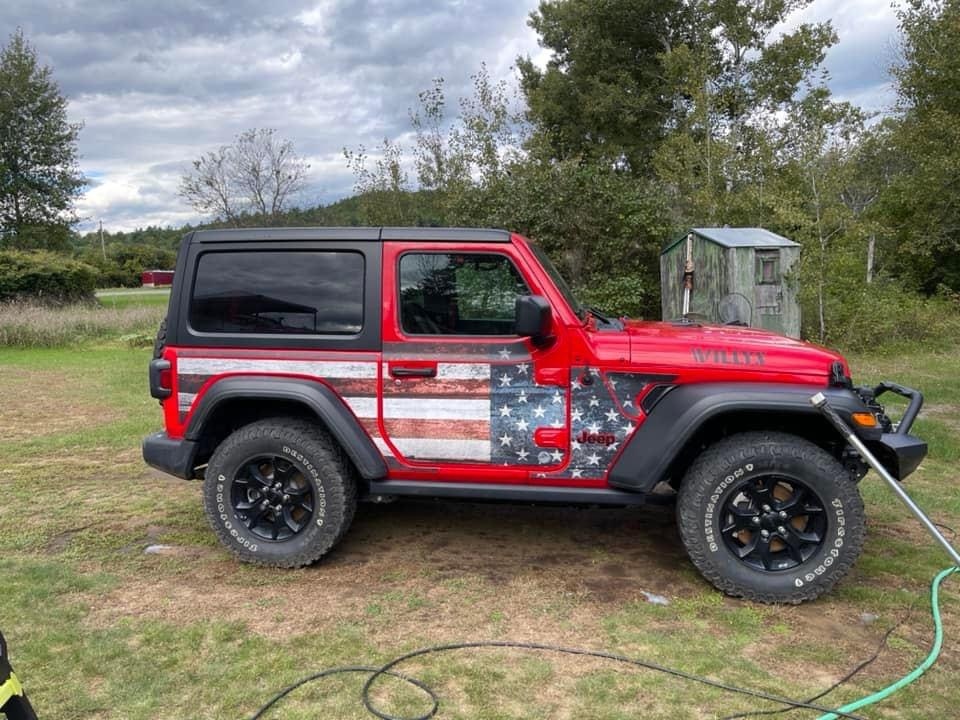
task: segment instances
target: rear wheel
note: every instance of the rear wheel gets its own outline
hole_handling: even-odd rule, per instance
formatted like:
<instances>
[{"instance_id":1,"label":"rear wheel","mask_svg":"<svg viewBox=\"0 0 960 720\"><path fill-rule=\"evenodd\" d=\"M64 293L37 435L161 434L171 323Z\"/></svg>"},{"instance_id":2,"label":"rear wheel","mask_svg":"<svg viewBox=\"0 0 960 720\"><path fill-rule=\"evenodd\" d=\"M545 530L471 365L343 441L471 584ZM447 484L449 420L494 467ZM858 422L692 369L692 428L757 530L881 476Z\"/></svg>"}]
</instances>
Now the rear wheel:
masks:
<instances>
[{"instance_id":1,"label":"rear wheel","mask_svg":"<svg viewBox=\"0 0 960 720\"><path fill-rule=\"evenodd\" d=\"M746 433L726 438L706 450L691 466L680 488L677 503L678 527L692 561L706 578L727 594L764 602L797 603L815 598L827 591L850 569L862 550L865 524L863 505L855 482L835 457L805 439L783 433Z\"/></svg>"},{"instance_id":2,"label":"rear wheel","mask_svg":"<svg viewBox=\"0 0 960 720\"><path fill-rule=\"evenodd\" d=\"M351 467L334 441L315 424L290 418L259 421L237 430L220 445L211 458L205 474L203 499L205 512L212 527L229 550L243 561L277 567L297 567L313 563L328 552L344 534L352 521L356 503L356 491Z\"/></svg>"}]
</instances>

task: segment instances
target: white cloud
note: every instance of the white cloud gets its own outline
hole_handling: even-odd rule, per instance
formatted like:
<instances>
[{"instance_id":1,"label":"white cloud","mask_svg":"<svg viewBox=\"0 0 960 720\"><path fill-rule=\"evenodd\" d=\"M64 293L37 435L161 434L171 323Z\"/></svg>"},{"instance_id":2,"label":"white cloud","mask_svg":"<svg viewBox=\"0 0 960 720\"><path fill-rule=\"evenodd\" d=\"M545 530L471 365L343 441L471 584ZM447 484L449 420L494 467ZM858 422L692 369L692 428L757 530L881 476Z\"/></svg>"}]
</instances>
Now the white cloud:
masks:
<instances>
[{"instance_id":1,"label":"white cloud","mask_svg":"<svg viewBox=\"0 0 960 720\"><path fill-rule=\"evenodd\" d=\"M442 75L452 112L457 98L471 93L470 77L485 61L493 80L513 79L516 56L528 56L543 67L549 57L525 21L539 0L274 0L212 0L202 3L191 0L127 0L123 3L85 0L8 0L0 5L0 27L22 27L70 101L70 118L85 123L79 139L82 171L96 179L77 207L90 229L101 219L113 231L152 224L175 225L199 219L177 195L178 178L190 161L252 127L275 127L312 165L303 203L329 202L352 192L353 179L342 158L342 147L374 147L386 136L397 139L410 129L408 115L418 93ZM834 19L841 41L828 57L837 94L869 105L881 96L886 65L882 45L896 29L893 14L883 0L816 0L797 19Z\"/></svg>"}]
</instances>

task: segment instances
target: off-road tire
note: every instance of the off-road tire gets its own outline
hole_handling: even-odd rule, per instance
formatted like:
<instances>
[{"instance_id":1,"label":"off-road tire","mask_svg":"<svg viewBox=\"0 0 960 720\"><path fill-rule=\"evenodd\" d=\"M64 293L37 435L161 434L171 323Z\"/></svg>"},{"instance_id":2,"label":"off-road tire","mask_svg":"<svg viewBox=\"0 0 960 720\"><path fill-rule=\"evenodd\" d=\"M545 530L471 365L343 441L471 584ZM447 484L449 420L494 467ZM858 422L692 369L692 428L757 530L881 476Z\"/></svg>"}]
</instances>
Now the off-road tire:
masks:
<instances>
[{"instance_id":1,"label":"off-road tire","mask_svg":"<svg viewBox=\"0 0 960 720\"><path fill-rule=\"evenodd\" d=\"M167 327L167 320L165 317L160 323L155 338L153 353L154 359L159 359L162 355L166 343Z\"/></svg>"},{"instance_id":2,"label":"off-road tire","mask_svg":"<svg viewBox=\"0 0 960 720\"><path fill-rule=\"evenodd\" d=\"M350 527L356 507L356 484L352 467L339 446L323 429L310 422L293 418L273 418L246 425L230 435L217 447L206 468L203 492L203 505L209 523L228 550L242 561L272 567L296 568L314 563L332 549ZM293 536L283 540L265 540L252 534L234 506L232 499L233 487L240 469L259 456L277 456L287 460L309 484L315 500L314 513L309 525Z\"/></svg>"},{"instance_id":3,"label":"off-road tire","mask_svg":"<svg viewBox=\"0 0 960 720\"><path fill-rule=\"evenodd\" d=\"M864 508L856 484L840 463L823 449L804 439L790 434L771 432L751 432L731 436L706 449L694 462L683 479L677 498L677 520L683 542L693 563L708 581L726 594L766 603L797 603L815 599L832 588L847 572L862 552L865 532ZM811 556L790 569L778 570L756 569L738 556L720 531L722 522L731 522L724 509L744 490L744 480L760 484L770 477L794 479L818 498L825 512L823 540ZM737 503L738 510L747 506Z\"/></svg>"}]
</instances>

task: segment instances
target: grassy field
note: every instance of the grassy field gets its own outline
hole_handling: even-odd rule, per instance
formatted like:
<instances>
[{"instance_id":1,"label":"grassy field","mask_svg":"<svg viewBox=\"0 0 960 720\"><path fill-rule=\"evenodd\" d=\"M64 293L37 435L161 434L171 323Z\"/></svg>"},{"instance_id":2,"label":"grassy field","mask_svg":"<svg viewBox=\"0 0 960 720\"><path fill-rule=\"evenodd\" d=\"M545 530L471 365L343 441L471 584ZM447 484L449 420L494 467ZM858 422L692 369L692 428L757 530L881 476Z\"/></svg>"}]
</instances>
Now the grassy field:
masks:
<instances>
[{"instance_id":1,"label":"grassy field","mask_svg":"<svg viewBox=\"0 0 960 720\"><path fill-rule=\"evenodd\" d=\"M865 553L851 574L828 598L798 607L770 607L724 598L699 578L682 551L669 508L588 510L407 502L362 508L344 542L320 565L293 572L239 566L218 546L201 513L199 485L170 479L146 469L139 456L139 439L160 426L158 406L146 394L148 351L112 337L68 349L0 349L0 578L0 626L12 645L14 663L43 719L247 718L277 690L307 673L332 665L376 663L425 644L486 639L516 639L604 649L645 658L730 682L794 696L814 695L871 654L887 630L901 622L877 662L823 702L837 705L878 688L911 668L925 655L931 633L926 600L928 581L947 561L874 476L862 482L871 527ZM712 718L771 706L655 674L573 658L506 651L482 651L425 659L401 668L430 683L442 695L440 718L569 718L603 720L634 718ZM925 389L929 400L916 431L931 441L931 455L908 486L939 523L960 528L960 505L956 469L960 455L960 365L954 355L914 352L851 359L858 381L890 377ZM947 645L940 662L921 682L864 715L873 718L953 718L960 703L960 582L950 579L944 593ZM268 718L369 718L356 699L362 679L353 676L302 689ZM389 711L408 714L426 709L412 692L387 682L379 695ZM670 605L648 603L644 591L666 597ZM169 546L161 554L144 554L151 545Z\"/></svg>"}]
</instances>

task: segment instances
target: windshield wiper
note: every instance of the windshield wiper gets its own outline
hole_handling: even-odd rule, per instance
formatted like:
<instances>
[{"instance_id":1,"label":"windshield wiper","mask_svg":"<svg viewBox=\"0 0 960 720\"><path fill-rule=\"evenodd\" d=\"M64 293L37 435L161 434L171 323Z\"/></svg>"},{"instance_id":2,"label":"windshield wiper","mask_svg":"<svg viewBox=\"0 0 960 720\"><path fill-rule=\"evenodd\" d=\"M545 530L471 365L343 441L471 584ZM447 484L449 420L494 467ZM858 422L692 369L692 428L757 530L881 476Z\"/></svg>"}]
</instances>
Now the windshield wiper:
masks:
<instances>
[{"instance_id":1,"label":"windshield wiper","mask_svg":"<svg viewBox=\"0 0 960 720\"><path fill-rule=\"evenodd\" d=\"M588 312L604 323L608 325L616 326L618 324L616 320L606 315L596 308L591 306L587 306L586 308Z\"/></svg>"}]
</instances>

